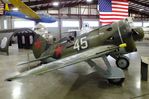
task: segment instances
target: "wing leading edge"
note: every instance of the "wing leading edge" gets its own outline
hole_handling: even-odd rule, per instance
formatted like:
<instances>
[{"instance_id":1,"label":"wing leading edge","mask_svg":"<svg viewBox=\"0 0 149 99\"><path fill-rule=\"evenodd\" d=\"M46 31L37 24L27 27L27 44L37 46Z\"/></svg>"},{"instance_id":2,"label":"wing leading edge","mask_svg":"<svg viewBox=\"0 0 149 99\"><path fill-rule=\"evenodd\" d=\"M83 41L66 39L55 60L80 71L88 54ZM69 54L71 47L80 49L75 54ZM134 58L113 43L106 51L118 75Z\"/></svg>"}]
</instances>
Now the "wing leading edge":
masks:
<instances>
[{"instance_id":1,"label":"wing leading edge","mask_svg":"<svg viewBox=\"0 0 149 99\"><path fill-rule=\"evenodd\" d=\"M26 76L33 75L38 75L42 74L56 70L67 67L67 66L71 66L71 65L75 64L91 59L97 58L102 56L106 54L108 54L118 49L119 47L120 46L111 45L107 45L105 46L101 46L88 50L78 54L74 55L58 60L55 61L47 64L45 64L41 66L25 72L19 74L14 76L7 79L5 80L10 81L15 80Z\"/></svg>"},{"instance_id":2,"label":"wing leading edge","mask_svg":"<svg viewBox=\"0 0 149 99\"><path fill-rule=\"evenodd\" d=\"M36 19L40 19L40 16L35 13L37 12L34 11L23 2L20 0L9 0L9 2L19 9L21 12L32 18Z\"/></svg>"}]
</instances>

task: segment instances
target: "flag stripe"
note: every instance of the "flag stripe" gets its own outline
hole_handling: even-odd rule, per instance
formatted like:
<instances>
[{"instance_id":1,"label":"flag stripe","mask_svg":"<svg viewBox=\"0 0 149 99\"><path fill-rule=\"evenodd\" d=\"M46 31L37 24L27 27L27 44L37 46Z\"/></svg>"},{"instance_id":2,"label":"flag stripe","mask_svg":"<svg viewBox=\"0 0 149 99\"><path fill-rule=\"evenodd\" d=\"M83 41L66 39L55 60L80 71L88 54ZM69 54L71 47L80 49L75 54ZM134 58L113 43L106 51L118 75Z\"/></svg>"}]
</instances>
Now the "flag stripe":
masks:
<instances>
[{"instance_id":1,"label":"flag stripe","mask_svg":"<svg viewBox=\"0 0 149 99\"><path fill-rule=\"evenodd\" d=\"M128 6L128 4L124 4L114 3L112 1L113 5L119 5L124 6Z\"/></svg>"},{"instance_id":2,"label":"flag stripe","mask_svg":"<svg viewBox=\"0 0 149 99\"><path fill-rule=\"evenodd\" d=\"M128 14L128 9L124 9L114 8L111 10L114 12L118 12L116 11L120 12L118 11L123 12L127 12Z\"/></svg>"},{"instance_id":3,"label":"flag stripe","mask_svg":"<svg viewBox=\"0 0 149 99\"><path fill-rule=\"evenodd\" d=\"M128 1L126 2L121 2L120 0L118 1L112 0L112 3L122 4L127 5L129 5Z\"/></svg>"},{"instance_id":4,"label":"flag stripe","mask_svg":"<svg viewBox=\"0 0 149 99\"><path fill-rule=\"evenodd\" d=\"M128 17L128 11L124 11L114 10L112 11L119 13L123 13L123 15L127 15Z\"/></svg>"},{"instance_id":5,"label":"flag stripe","mask_svg":"<svg viewBox=\"0 0 149 99\"><path fill-rule=\"evenodd\" d=\"M115 9L127 10L129 9L127 8L115 7L112 6L112 10Z\"/></svg>"},{"instance_id":6,"label":"flag stripe","mask_svg":"<svg viewBox=\"0 0 149 99\"><path fill-rule=\"evenodd\" d=\"M109 22L122 20L124 18L109 18L105 19L101 18L101 20L100 18L101 22Z\"/></svg>"},{"instance_id":7,"label":"flag stripe","mask_svg":"<svg viewBox=\"0 0 149 99\"><path fill-rule=\"evenodd\" d=\"M100 16L100 19L107 18L127 18L127 16Z\"/></svg>"},{"instance_id":8,"label":"flag stripe","mask_svg":"<svg viewBox=\"0 0 149 99\"><path fill-rule=\"evenodd\" d=\"M101 22L102 25L112 24L112 22Z\"/></svg>"},{"instance_id":9,"label":"flag stripe","mask_svg":"<svg viewBox=\"0 0 149 99\"><path fill-rule=\"evenodd\" d=\"M119 16L123 16L124 15L125 16L126 15L127 17L128 13L126 12L127 13L122 12L124 13L119 12L115 12L111 13L112 12L107 13L103 12L100 12L100 15L109 16L107 15L111 16L109 15L114 16L112 15L117 16L118 15Z\"/></svg>"},{"instance_id":10,"label":"flag stripe","mask_svg":"<svg viewBox=\"0 0 149 99\"><path fill-rule=\"evenodd\" d=\"M112 5L112 7L123 8L128 8L128 6L124 6L118 5Z\"/></svg>"}]
</instances>

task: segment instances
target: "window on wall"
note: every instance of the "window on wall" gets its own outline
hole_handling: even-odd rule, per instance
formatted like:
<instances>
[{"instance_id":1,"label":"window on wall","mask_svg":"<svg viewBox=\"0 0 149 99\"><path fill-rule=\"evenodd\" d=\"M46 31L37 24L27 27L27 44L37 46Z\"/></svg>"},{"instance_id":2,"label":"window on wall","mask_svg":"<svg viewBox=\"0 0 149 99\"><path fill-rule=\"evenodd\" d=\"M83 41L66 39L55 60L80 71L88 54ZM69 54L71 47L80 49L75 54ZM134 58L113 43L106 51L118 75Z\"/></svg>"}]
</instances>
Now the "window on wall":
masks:
<instances>
[{"instance_id":1,"label":"window on wall","mask_svg":"<svg viewBox=\"0 0 149 99\"><path fill-rule=\"evenodd\" d=\"M83 21L83 24L88 24L90 28L91 27L99 27L99 21Z\"/></svg>"},{"instance_id":2,"label":"window on wall","mask_svg":"<svg viewBox=\"0 0 149 99\"><path fill-rule=\"evenodd\" d=\"M62 21L62 27L79 27L80 25L79 26L79 21L75 20L66 20Z\"/></svg>"},{"instance_id":3,"label":"window on wall","mask_svg":"<svg viewBox=\"0 0 149 99\"><path fill-rule=\"evenodd\" d=\"M4 29L5 29L9 28L7 26L7 20L4 20Z\"/></svg>"},{"instance_id":4,"label":"window on wall","mask_svg":"<svg viewBox=\"0 0 149 99\"><path fill-rule=\"evenodd\" d=\"M137 26L141 27L142 26L142 22L133 22L134 27L135 26Z\"/></svg>"},{"instance_id":5,"label":"window on wall","mask_svg":"<svg viewBox=\"0 0 149 99\"><path fill-rule=\"evenodd\" d=\"M46 27L58 27L58 20L57 22L51 23L39 23L45 26Z\"/></svg>"},{"instance_id":6,"label":"window on wall","mask_svg":"<svg viewBox=\"0 0 149 99\"><path fill-rule=\"evenodd\" d=\"M149 22L144 22L143 26L145 27L149 27Z\"/></svg>"},{"instance_id":7,"label":"window on wall","mask_svg":"<svg viewBox=\"0 0 149 99\"><path fill-rule=\"evenodd\" d=\"M22 20L14 20L14 28L33 28L35 26L35 22L34 21Z\"/></svg>"}]
</instances>

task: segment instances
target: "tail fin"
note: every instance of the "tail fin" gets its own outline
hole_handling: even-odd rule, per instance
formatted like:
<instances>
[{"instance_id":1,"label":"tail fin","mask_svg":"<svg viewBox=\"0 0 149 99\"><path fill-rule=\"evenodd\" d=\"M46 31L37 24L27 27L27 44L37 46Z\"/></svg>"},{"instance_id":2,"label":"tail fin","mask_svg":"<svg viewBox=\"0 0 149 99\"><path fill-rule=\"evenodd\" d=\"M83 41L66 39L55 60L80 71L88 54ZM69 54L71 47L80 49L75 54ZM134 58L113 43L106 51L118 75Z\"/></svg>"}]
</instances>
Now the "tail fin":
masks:
<instances>
[{"instance_id":1,"label":"tail fin","mask_svg":"<svg viewBox=\"0 0 149 99\"><path fill-rule=\"evenodd\" d=\"M40 55L48 48L48 44L46 40L41 36L39 34L35 34L35 36L33 46L32 48L34 56L36 57L34 58L38 58L42 56Z\"/></svg>"},{"instance_id":2,"label":"tail fin","mask_svg":"<svg viewBox=\"0 0 149 99\"><path fill-rule=\"evenodd\" d=\"M6 2L5 7L5 11L10 11L8 4Z\"/></svg>"}]
</instances>

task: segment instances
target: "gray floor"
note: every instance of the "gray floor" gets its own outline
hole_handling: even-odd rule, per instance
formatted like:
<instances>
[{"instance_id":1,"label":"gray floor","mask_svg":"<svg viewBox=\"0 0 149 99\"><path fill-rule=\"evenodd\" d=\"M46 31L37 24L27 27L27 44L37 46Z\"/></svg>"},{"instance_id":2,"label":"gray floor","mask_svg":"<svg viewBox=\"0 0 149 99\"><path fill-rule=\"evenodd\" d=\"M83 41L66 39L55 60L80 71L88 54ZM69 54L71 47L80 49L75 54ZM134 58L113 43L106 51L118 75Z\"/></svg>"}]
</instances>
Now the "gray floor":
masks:
<instances>
[{"instance_id":1,"label":"gray floor","mask_svg":"<svg viewBox=\"0 0 149 99\"><path fill-rule=\"evenodd\" d=\"M145 56L149 56L148 50L149 46L140 46L140 44L139 43L138 49L140 54L136 53L132 53L126 56L130 57L131 63L129 68L125 73L126 78L122 86L116 86L108 84L108 83L105 79L101 79L96 73L87 74L91 72L91 68L85 63L81 63L74 66L73 66L52 72L43 75L32 77L30 77L23 79L11 82L8 82L4 81L6 78L17 73L17 67L15 66L18 62L22 61L27 60L27 54L25 53L30 53L30 51L24 50L17 50L17 46L10 47L10 54L9 56L3 55L0 52L0 99L149 99L149 81L140 81L140 55ZM102 61L101 59L97 59L95 60L98 64L102 65L105 65ZM110 58L108 58L114 67L115 63L113 59L109 57Z\"/></svg>"}]
</instances>

